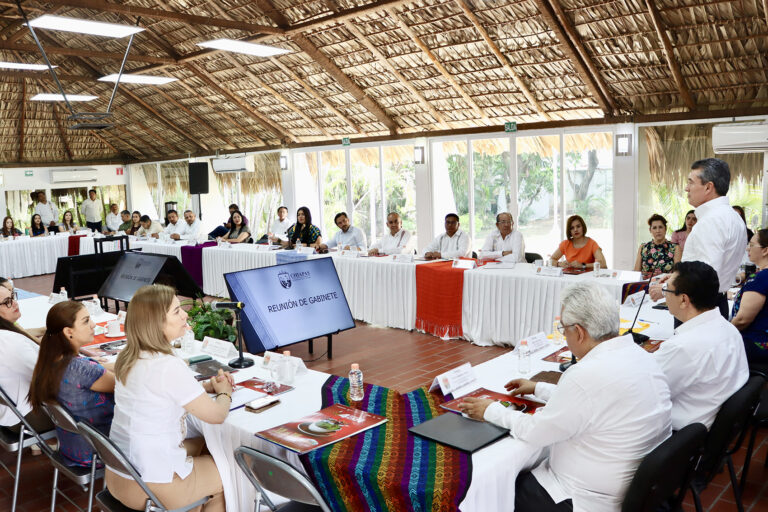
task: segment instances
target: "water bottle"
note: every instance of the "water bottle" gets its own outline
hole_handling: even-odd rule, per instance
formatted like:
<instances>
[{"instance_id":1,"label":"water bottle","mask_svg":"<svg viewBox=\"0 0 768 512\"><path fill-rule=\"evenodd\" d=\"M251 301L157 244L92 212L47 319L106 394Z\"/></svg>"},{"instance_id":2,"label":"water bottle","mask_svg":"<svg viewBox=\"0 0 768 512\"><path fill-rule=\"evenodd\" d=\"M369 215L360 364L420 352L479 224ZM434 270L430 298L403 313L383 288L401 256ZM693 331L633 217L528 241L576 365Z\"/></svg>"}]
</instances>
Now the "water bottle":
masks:
<instances>
[{"instance_id":1,"label":"water bottle","mask_svg":"<svg viewBox=\"0 0 768 512\"><path fill-rule=\"evenodd\" d=\"M351 401L361 401L364 397L363 374L359 368L359 364L353 362L349 375L350 386L349 393L349 397Z\"/></svg>"},{"instance_id":2,"label":"water bottle","mask_svg":"<svg viewBox=\"0 0 768 512\"><path fill-rule=\"evenodd\" d=\"M521 340L519 347L517 348L518 356L518 372L522 374L527 374L530 370L531 363L530 360L530 353L527 340L523 339L525 340Z\"/></svg>"},{"instance_id":3,"label":"water bottle","mask_svg":"<svg viewBox=\"0 0 768 512\"><path fill-rule=\"evenodd\" d=\"M68 295L66 290L65 287L61 287L60 290L60 296L63 301L69 300L68 299Z\"/></svg>"},{"instance_id":4,"label":"water bottle","mask_svg":"<svg viewBox=\"0 0 768 512\"><path fill-rule=\"evenodd\" d=\"M293 359L291 359L291 353L288 349L283 352L283 357L281 362L282 370L281 374L282 378L279 380L282 382L289 385L293 383L295 376L296 372L296 368Z\"/></svg>"},{"instance_id":5,"label":"water bottle","mask_svg":"<svg viewBox=\"0 0 768 512\"><path fill-rule=\"evenodd\" d=\"M561 343L563 336L559 330L559 325L561 320L560 316L556 316L553 324L552 339L554 343Z\"/></svg>"}]
</instances>

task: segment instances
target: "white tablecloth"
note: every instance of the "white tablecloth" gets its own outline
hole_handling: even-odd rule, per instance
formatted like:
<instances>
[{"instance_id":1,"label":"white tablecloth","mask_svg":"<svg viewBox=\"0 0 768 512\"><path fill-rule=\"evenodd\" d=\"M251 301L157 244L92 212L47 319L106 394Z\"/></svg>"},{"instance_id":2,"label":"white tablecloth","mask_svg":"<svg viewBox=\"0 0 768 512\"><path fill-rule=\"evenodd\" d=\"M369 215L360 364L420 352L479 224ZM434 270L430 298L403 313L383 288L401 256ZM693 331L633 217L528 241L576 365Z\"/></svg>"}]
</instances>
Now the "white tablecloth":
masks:
<instances>
[{"instance_id":1,"label":"white tablecloth","mask_svg":"<svg viewBox=\"0 0 768 512\"><path fill-rule=\"evenodd\" d=\"M630 282L606 277L595 278L592 272L579 275L565 275L561 277L535 276L533 264L517 264L514 269L491 269L482 267L464 272L462 315L463 338L482 346L497 344L514 345L522 338L542 331L551 334L555 317L560 313L560 293L563 288L575 282L593 280L605 286L619 302L623 283Z\"/></svg>"},{"instance_id":2,"label":"white tablecloth","mask_svg":"<svg viewBox=\"0 0 768 512\"><path fill-rule=\"evenodd\" d=\"M224 273L276 265L276 251L261 251L253 244L234 244L229 246L217 247L213 246L204 248L202 256L203 276L203 290L206 295L218 297L228 297L229 295L224 278Z\"/></svg>"},{"instance_id":3,"label":"white tablecloth","mask_svg":"<svg viewBox=\"0 0 768 512\"><path fill-rule=\"evenodd\" d=\"M174 256L181 261L181 247L188 245L186 241L182 242L142 241L135 240L130 242L130 249L140 249L146 253L162 254L163 255Z\"/></svg>"},{"instance_id":4,"label":"white tablecloth","mask_svg":"<svg viewBox=\"0 0 768 512\"><path fill-rule=\"evenodd\" d=\"M19 304L21 316L18 323L23 329L29 329L45 327L47 314L52 306L49 302L49 296L41 296L20 300ZM102 311L100 315L93 317L93 321L97 323L111 320L118 317L114 314Z\"/></svg>"},{"instance_id":5,"label":"white tablecloth","mask_svg":"<svg viewBox=\"0 0 768 512\"><path fill-rule=\"evenodd\" d=\"M0 276L7 278L19 278L36 275L47 274L55 272L58 257L68 256L68 236L60 236L56 235L36 238L19 238L12 240L0 241Z\"/></svg>"}]
</instances>

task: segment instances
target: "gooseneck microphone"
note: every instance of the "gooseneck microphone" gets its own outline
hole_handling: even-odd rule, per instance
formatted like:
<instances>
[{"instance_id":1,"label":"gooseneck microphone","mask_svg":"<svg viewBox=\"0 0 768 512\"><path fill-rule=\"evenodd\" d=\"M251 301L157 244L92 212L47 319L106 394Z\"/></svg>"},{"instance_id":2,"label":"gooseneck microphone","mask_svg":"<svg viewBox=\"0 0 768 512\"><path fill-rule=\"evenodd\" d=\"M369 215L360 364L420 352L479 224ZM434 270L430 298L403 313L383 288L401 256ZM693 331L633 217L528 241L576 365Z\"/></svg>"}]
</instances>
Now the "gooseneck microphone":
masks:
<instances>
[{"instance_id":1,"label":"gooseneck microphone","mask_svg":"<svg viewBox=\"0 0 768 512\"><path fill-rule=\"evenodd\" d=\"M226 302L214 301L209 304L213 310L221 309L236 310L242 310L244 307L244 303L240 302Z\"/></svg>"},{"instance_id":2,"label":"gooseneck microphone","mask_svg":"<svg viewBox=\"0 0 768 512\"><path fill-rule=\"evenodd\" d=\"M653 273L652 272L644 289L643 295L637 308L636 314L633 321L631 326L625 334L631 334L635 343L639 345L642 344L650 339L649 336L639 333L634 332L633 329L636 323L645 298L648 294L651 282L653 278Z\"/></svg>"}]
</instances>

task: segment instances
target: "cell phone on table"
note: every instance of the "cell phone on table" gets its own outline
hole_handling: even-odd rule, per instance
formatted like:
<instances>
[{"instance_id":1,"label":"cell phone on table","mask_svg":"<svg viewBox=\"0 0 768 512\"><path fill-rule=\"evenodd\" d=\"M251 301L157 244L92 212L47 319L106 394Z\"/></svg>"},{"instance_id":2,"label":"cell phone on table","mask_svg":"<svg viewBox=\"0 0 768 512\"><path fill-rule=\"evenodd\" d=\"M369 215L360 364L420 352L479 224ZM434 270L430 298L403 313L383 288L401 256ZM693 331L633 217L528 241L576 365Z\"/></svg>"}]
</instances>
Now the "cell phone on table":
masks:
<instances>
[{"instance_id":1,"label":"cell phone on table","mask_svg":"<svg viewBox=\"0 0 768 512\"><path fill-rule=\"evenodd\" d=\"M259 413L272 407L278 404L280 400L277 396L273 396L269 395L264 397L259 398L248 403L245 406L246 411L250 412Z\"/></svg>"},{"instance_id":2,"label":"cell phone on table","mask_svg":"<svg viewBox=\"0 0 768 512\"><path fill-rule=\"evenodd\" d=\"M668 307L666 303L662 303L652 306L652 309L664 310L668 310Z\"/></svg>"}]
</instances>

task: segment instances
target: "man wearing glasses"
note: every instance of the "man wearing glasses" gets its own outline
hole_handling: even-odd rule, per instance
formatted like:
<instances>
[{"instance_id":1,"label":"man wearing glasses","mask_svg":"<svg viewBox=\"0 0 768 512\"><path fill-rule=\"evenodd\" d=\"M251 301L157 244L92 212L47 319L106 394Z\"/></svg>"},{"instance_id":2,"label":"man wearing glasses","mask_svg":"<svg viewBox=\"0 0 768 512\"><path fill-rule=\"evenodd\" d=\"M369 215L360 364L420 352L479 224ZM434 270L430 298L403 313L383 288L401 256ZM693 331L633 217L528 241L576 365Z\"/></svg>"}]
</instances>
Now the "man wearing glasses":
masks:
<instances>
[{"instance_id":1,"label":"man wearing glasses","mask_svg":"<svg viewBox=\"0 0 768 512\"><path fill-rule=\"evenodd\" d=\"M735 326L722 317L718 308L719 281L716 271L705 262L678 262L673 268L671 275L662 288L670 313L682 324L675 329L674 335L663 343L654 355L666 376L670 388L672 404L672 426L675 431L696 421L710 428L717 413L724 402L747 382L749 375L747 359L741 335Z\"/></svg>"},{"instance_id":2,"label":"man wearing glasses","mask_svg":"<svg viewBox=\"0 0 768 512\"><path fill-rule=\"evenodd\" d=\"M467 398L464 412L474 419L482 419L509 429L513 437L543 449L549 446L549 456L530 472L523 472L517 477L514 508L516 512L557 512L562 511L605 512L620 510L627 487L642 459L671 435L671 410L670 393L664 375L652 355L635 344L631 335L619 336L619 305L600 284L586 282L569 286L561 292L561 327L569 348L580 362L564 372L557 385L515 378L505 386L514 395L532 394L547 403L532 416L488 400Z\"/></svg>"},{"instance_id":3,"label":"man wearing glasses","mask_svg":"<svg viewBox=\"0 0 768 512\"><path fill-rule=\"evenodd\" d=\"M525 248L522 234L518 231L514 229L514 223L512 215L508 212L500 213L496 216L496 224L497 230L488 235L481 250L482 259L500 259L504 261L519 262L525 262Z\"/></svg>"}]
</instances>

